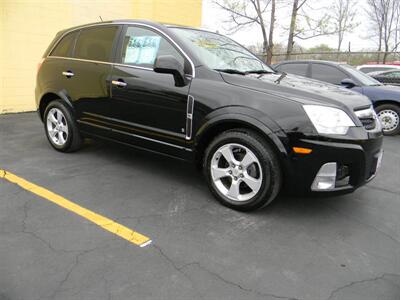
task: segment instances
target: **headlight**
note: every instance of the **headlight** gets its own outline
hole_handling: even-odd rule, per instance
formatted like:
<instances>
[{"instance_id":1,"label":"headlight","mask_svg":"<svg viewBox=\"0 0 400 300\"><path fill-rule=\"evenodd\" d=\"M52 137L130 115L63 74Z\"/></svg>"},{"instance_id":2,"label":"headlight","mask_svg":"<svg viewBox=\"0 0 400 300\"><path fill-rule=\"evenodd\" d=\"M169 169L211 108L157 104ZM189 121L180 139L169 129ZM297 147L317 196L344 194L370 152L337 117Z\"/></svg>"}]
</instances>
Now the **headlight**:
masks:
<instances>
[{"instance_id":1,"label":"headlight","mask_svg":"<svg viewBox=\"0 0 400 300\"><path fill-rule=\"evenodd\" d=\"M334 134L343 135L347 133L349 127L354 127L355 125L347 113L340 109L335 108L326 106L314 105L303 105L304 109L308 116L311 121L319 134Z\"/></svg>"}]
</instances>

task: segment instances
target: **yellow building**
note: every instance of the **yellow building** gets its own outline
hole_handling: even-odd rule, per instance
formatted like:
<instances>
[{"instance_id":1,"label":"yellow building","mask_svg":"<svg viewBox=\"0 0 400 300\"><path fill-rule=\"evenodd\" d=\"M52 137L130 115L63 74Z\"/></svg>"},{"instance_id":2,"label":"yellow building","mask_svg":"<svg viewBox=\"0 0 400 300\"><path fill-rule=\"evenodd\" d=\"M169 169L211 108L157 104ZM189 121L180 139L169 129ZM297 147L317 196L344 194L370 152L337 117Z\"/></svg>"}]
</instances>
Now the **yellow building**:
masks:
<instances>
[{"instance_id":1,"label":"yellow building","mask_svg":"<svg viewBox=\"0 0 400 300\"><path fill-rule=\"evenodd\" d=\"M43 53L57 32L66 28L82 24L100 21L100 15L103 20L122 19L145 19L168 23L187 25L197 27L201 26L202 8L202 0L58 0L0 0L0 113L31 111L35 109L34 92L37 66Z\"/></svg>"}]
</instances>

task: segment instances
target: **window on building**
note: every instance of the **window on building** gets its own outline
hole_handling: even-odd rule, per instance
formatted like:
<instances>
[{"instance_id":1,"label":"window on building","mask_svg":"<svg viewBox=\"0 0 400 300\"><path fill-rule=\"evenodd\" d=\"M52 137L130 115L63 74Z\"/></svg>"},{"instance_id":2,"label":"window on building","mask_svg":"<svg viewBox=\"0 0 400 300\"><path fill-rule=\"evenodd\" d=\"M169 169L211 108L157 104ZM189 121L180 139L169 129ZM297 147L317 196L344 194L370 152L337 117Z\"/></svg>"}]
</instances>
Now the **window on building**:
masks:
<instances>
[{"instance_id":1,"label":"window on building","mask_svg":"<svg viewBox=\"0 0 400 300\"><path fill-rule=\"evenodd\" d=\"M307 76L308 64L306 63L291 63L287 64L284 64L276 68L278 71L301 76Z\"/></svg>"},{"instance_id":2,"label":"window on building","mask_svg":"<svg viewBox=\"0 0 400 300\"><path fill-rule=\"evenodd\" d=\"M312 78L318 80L326 82L337 85L340 85L342 80L349 77L345 73L341 71L337 68L333 66L326 65L320 64L312 64Z\"/></svg>"},{"instance_id":3,"label":"window on building","mask_svg":"<svg viewBox=\"0 0 400 300\"><path fill-rule=\"evenodd\" d=\"M160 35L153 31L139 27L128 27L123 41L121 63L126 64L152 68L157 57L163 55L172 55L183 65L186 63L183 57L170 42Z\"/></svg>"},{"instance_id":4,"label":"window on building","mask_svg":"<svg viewBox=\"0 0 400 300\"><path fill-rule=\"evenodd\" d=\"M50 55L53 56L66 57L70 57L72 52L72 48L73 48L76 36L77 36L77 32L73 32L68 34L64 37L61 40L56 46Z\"/></svg>"},{"instance_id":5,"label":"window on building","mask_svg":"<svg viewBox=\"0 0 400 300\"><path fill-rule=\"evenodd\" d=\"M111 61L112 50L115 37L118 30L118 26L99 26L99 27L84 29L80 32L75 48L75 56L76 58L107 62Z\"/></svg>"}]
</instances>

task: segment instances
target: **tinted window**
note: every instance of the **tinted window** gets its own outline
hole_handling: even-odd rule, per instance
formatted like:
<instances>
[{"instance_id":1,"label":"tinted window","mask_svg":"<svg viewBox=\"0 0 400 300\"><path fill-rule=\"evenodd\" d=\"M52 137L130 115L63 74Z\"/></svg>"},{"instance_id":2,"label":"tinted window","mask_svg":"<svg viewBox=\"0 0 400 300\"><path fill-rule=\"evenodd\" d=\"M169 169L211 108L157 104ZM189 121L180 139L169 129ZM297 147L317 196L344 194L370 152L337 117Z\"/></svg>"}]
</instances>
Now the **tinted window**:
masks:
<instances>
[{"instance_id":1,"label":"tinted window","mask_svg":"<svg viewBox=\"0 0 400 300\"><path fill-rule=\"evenodd\" d=\"M391 68L383 67L363 67L365 68L360 68L360 71L364 72L362 73L367 73L379 71L384 71L389 69Z\"/></svg>"},{"instance_id":2,"label":"tinted window","mask_svg":"<svg viewBox=\"0 0 400 300\"><path fill-rule=\"evenodd\" d=\"M181 54L163 37L151 30L138 27L128 27L123 41L121 62L124 64L134 65L152 68L155 60L157 56L166 55L172 55L184 66L185 61Z\"/></svg>"},{"instance_id":3,"label":"tinted window","mask_svg":"<svg viewBox=\"0 0 400 300\"><path fill-rule=\"evenodd\" d=\"M278 71L301 76L307 76L308 63L291 63L289 64L285 64L281 65L276 68Z\"/></svg>"},{"instance_id":4,"label":"tinted window","mask_svg":"<svg viewBox=\"0 0 400 300\"><path fill-rule=\"evenodd\" d=\"M56 46L50 55L52 56L69 57L71 56L71 54L73 46L77 33L78 32L74 32L69 34L68 34L64 37L61 40Z\"/></svg>"},{"instance_id":5,"label":"tinted window","mask_svg":"<svg viewBox=\"0 0 400 300\"><path fill-rule=\"evenodd\" d=\"M399 78L400 76L400 71L393 71L395 72L391 72L384 74L382 74L383 76L388 77L394 77Z\"/></svg>"},{"instance_id":6,"label":"tinted window","mask_svg":"<svg viewBox=\"0 0 400 300\"><path fill-rule=\"evenodd\" d=\"M111 57L113 44L118 28L117 26L99 26L101 27L84 29L80 32L75 48L75 57L83 59L93 60L100 61L105 61L107 62L111 61Z\"/></svg>"},{"instance_id":7,"label":"tinted window","mask_svg":"<svg viewBox=\"0 0 400 300\"><path fill-rule=\"evenodd\" d=\"M342 80L349 77L346 74L335 67L326 65L318 64L312 64L312 78L318 80L326 82L333 84L340 85Z\"/></svg>"}]
</instances>

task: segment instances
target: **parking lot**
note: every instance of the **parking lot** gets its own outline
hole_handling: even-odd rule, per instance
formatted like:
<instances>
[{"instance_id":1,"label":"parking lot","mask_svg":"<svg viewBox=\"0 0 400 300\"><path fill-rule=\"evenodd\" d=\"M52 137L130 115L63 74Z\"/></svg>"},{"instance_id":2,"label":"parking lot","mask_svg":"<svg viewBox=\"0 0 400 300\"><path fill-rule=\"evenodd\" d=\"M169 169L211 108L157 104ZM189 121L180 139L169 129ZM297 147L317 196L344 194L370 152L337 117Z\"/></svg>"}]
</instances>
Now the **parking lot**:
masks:
<instances>
[{"instance_id":1,"label":"parking lot","mask_svg":"<svg viewBox=\"0 0 400 300\"><path fill-rule=\"evenodd\" d=\"M6 180L0 178L0 299L86 299L353 299L400 299L400 136L384 138L385 155L380 173L372 182L350 195L328 198L297 198L281 197L272 207L251 213L240 213L221 206L212 197L198 171L190 164L112 144L92 140L82 151L70 154L58 153L51 148L45 137L41 123L35 113L0 115L0 168L59 195L87 209L149 237L153 243L144 247L140 247L78 215Z\"/></svg>"}]
</instances>

